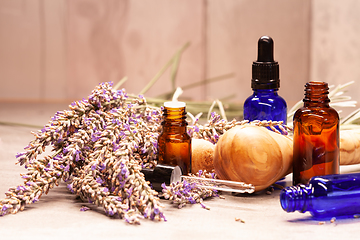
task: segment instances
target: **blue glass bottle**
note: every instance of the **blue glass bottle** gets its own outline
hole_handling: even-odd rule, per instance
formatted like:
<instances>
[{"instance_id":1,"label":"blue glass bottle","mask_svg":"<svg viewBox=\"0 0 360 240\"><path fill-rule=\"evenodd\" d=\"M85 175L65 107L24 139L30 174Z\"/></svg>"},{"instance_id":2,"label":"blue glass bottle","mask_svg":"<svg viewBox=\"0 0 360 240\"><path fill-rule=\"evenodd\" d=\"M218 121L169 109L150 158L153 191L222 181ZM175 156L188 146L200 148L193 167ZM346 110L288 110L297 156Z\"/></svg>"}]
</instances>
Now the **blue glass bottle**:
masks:
<instances>
[{"instance_id":1,"label":"blue glass bottle","mask_svg":"<svg viewBox=\"0 0 360 240\"><path fill-rule=\"evenodd\" d=\"M285 125L287 122L287 106L285 101L282 97L277 94L277 89L254 89L253 94L245 100L244 109L244 119L249 121L258 120L265 120L282 121Z\"/></svg>"},{"instance_id":2,"label":"blue glass bottle","mask_svg":"<svg viewBox=\"0 0 360 240\"><path fill-rule=\"evenodd\" d=\"M278 62L274 61L273 52L274 45L271 37L263 36L258 40L258 54L257 61L253 62L252 69L252 76L251 87L253 90L253 94L247 98L244 104L243 115L244 119L249 121L258 120L265 120L282 121L285 125L287 122L287 105L284 99L277 94L280 86L279 71L279 66Z\"/></svg>"},{"instance_id":3,"label":"blue glass bottle","mask_svg":"<svg viewBox=\"0 0 360 240\"><path fill-rule=\"evenodd\" d=\"M287 212L291 212L298 211L302 213L309 211L314 218L325 219L340 216L352 217L355 215L360 214L360 173L354 173L350 174L338 174L322 176L318 176L311 178L308 184L306 185L301 184L283 189L280 194L280 202L283 209Z\"/></svg>"}]
</instances>

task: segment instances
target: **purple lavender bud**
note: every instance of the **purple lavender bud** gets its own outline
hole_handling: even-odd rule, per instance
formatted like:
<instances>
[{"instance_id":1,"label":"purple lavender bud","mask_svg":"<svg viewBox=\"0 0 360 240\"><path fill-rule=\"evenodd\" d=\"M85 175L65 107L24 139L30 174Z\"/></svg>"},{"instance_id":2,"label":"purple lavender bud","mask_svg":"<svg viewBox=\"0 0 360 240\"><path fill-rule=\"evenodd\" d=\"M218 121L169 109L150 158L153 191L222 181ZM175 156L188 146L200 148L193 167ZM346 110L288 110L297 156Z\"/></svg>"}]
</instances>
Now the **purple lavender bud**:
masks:
<instances>
[{"instance_id":1,"label":"purple lavender bud","mask_svg":"<svg viewBox=\"0 0 360 240\"><path fill-rule=\"evenodd\" d=\"M125 124L123 125L126 130L131 131L130 126L129 124Z\"/></svg>"},{"instance_id":2,"label":"purple lavender bud","mask_svg":"<svg viewBox=\"0 0 360 240\"><path fill-rule=\"evenodd\" d=\"M96 181L97 183L102 184L105 182L104 180L99 177L96 179Z\"/></svg>"},{"instance_id":3,"label":"purple lavender bud","mask_svg":"<svg viewBox=\"0 0 360 240\"><path fill-rule=\"evenodd\" d=\"M196 125L194 125L194 130L197 134L199 131L199 127Z\"/></svg>"},{"instance_id":4,"label":"purple lavender bud","mask_svg":"<svg viewBox=\"0 0 360 240\"><path fill-rule=\"evenodd\" d=\"M130 187L130 188L126 190L126 191L129 197L130 196L131 196L133 191L133 187Z\"/></svg>"},{"instance_id":5,"label":"purple lavender bud","mask_svg":"<svg viewBox=\"0 0 360 240\"><path fill-rule=\"evenodd\" d=\"M63 148L63 153L65 154L69 152L69 151L68 147L64 147L66 148Z\"/></svg>"},{"instance_id":6,"label":"purple lavender bud","mask_svg":"<svg viewBox=\"0 0 360 240\"><path fill-rule=\"evenodd\" d=\"M80 208L81 209L79 210L83 212L89 210L91 208L85 207L87 206L83 206Z\"/></svg>"},{"instance_id":7,"label":"purple lavender bud","mask_svg":"<svg viewBox=\"0 0 360 240\"><path fill-rule=\"evenodd\" d=\"M157 216L158 215L160 211L158 207L154 207L154 212Z\"/></svg>"},{"instance_id":8,"label":"purple lavender bud","mask_svg":"<svg viewBox=\"0 0 360 240\"><path fill-rule=\"evenodd\" d=\"M16 189L18 190L16 191L27 191L27 188L21 185L20 185L19 186L18 185Z\"/></svg>"},{"instance_id":9,"label":"purple lavender bud","mask_svg":"<svg viewBox=\"0 0 360 240\"><path fill-rule=\"evenodd\" d=\"M194 198L190 196L188 199L188 200L191 204L195 204L196 202Z\"/></svg>"},{"instance_id":10,"label":"purple lavender bud","mask_svg":"<svg viewBox=\"0 0 360 240\"><path fill-rule=\"evenodd\" d=\"M147 148L143 147L142 149L141 147L141 153L144 154L148 151Z\"/></svg>"},{"instance_id":11,"label":"purple lavender bud","mask_svg":"<svg viewBox=\"0 0 360 240\"><path fill-rule=\"evenodd\" d=\"M201 202L200 201L200 205L205 209L209 209L206 205Z\"/></svg>"},{"instance_id":12,"label":"purple lavender bud","mask_svg":"<svg viewBox=\"0 0 360 240\"><path fill-rule=\"evenodd\" d=\"M20 152L16 154L16 158L18 158L23 156L28 152Z\"/></svg>"},{"instance_id":13,"label":"purple lavender bud","mask_svg":"<svg viewBox=\"0 0 360 240\"><path fill-rule=\"evenodd\" d=\"M80 157L78 153L76 153L76 157L75 160L77 163L80 159Z\"/></svg>"},{"instance_id":14,"label":"purple lavender bud","mask_svg":"<svg viewBox=\"0 0 360 240\"><path fill-rule=\"evenodd\" d=\"M164 220L164 221L168 221L167 220L165 216L161 211L159 214L160 218Z\"/></svg>"},{"instance_id":15,"label":"purple lavender bud","mask_svg":"<svg viewBox=\"0 0 360 240\"><path fill-rule=\"evenodd\" d=\"M74 192L74 191L72 183L71 183L67 185L67 187L73 194Z\"/></svg>"},{"instance_id":16,"label":"purple lavender bud","mask_svg":"<svg viewBox=\"0 0 360 240\"><path fill-rule=\"evenodd\" d=\"M153 143L154 148L158 148L158 141L154 140L156 141L151 141L152 145Z\"/></svg>"},{"instance_id":17,"label":"purple lavender bud","mask_svg":"<svg viewBox=\"0 0 360 240\"><path fill-rule=\"evenodd\" d=\"M27 186L32 186L33 184L33 182L31 181L29 181L25 183Z\"/></svg>"},{"instance_id":18,"label":"purple lavender bud","mask_svg":"<svg viewBox=\"0 0 360 240\"><path fill-rule=\"evenodd\" d=\"M113 144L113 151L115 151L119 149L120 147L120 145L115 142Z\"/></svg>"},{"instance_id":19,"label":"purple lavender bud","mask_svg":"<svg viewBox=\"0 0 360 240\"><path fill-rule=\"evenodd\" d=\"M121 174L123 175L127 175L126 174L128 171L129 170L125 167L124 166L121 170Z\"/></svg>"},{"instance_id":20,"label":"purple lavender bud","mask_svg":"<svg viewBox=\"0 0 360 240\"><path fill-rule=\"evenodd\" d=\"M102 163L100 164L99 165L99 170L102 171L106 169L106 165Z\"/></svg>"}]
</instances>

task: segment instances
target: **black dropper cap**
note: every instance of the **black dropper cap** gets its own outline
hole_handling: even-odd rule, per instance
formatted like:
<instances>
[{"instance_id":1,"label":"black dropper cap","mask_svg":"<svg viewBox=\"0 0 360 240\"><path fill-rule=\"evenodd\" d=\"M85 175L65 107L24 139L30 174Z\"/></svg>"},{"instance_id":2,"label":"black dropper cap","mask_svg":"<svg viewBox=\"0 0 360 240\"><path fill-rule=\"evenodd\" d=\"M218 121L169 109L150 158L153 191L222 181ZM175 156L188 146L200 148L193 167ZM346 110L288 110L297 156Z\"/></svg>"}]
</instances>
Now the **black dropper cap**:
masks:
<instances>
[{"instance_id":1,"label":"black dropper cap","mask_svg":"<svg viewBox=\"0 0 360 240\"><path fill-rule=\"evenodd\" d=\"M173 182L179 181L182 174L181 169L179 166L174 166L159 164L157 164L154 169L148 169L144 168L140 171L144 174L145 179L150 182L154 190L161 192L162 188L161 184L164 183L167 185L171 184Z\"/></svg>"},{"instance_id":2,"label":"black dropper cap","mask_svg":"<svg viewBox=\"0 0 360 240\"><path fill-rule=\"evenodd\" d=\"M257 61L253 62L252 69L252 74L251 89L277 89L280 87L279 70L279 66L278 62L274 61L274 44L272 38L268 36L262 36L258 41L258 56Z\"/></svg>"}]
</instances>

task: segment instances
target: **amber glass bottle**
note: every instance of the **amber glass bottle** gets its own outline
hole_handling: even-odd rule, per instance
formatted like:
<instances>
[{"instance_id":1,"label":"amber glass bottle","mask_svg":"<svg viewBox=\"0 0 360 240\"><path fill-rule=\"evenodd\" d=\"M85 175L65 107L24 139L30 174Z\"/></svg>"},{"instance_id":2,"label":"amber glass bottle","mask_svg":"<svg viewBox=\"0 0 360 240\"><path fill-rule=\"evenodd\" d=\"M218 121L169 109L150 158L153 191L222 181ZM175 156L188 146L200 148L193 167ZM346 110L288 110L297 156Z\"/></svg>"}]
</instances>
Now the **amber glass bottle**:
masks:
<instances>
[{"instance_id":1,"label":"amber glass bottle","mask_svg":"<svg viewBox=\"0 0 360 240\"><path fill-rule=\"evenodd\" d=\"M164 102L164 108L163 113L164 119L162 123L163 128L158 140L159 164L174 166L178 166L182 169L182 174L187 175L191 170L191 138L188 134L186 130L187 125L186 118L186 113L185 108L186 104L183 102Z\"/></svg>"},{"instance_id":2,"label":"amber glass bottle","mask_svg":"<svg viewBox=\"0 0 360 240\"><path fill-rule=\"evenodd\" d=\"M330 99L328 97L328 84L323 82L310 82L305 85L305 96L303 100L304 104L302 108L298 109L294 116L293 159L293 185L301 183L306 184L312 177L322 175L335 174L339 173L339 117L337 111L329 106Z\"/></svg>"}]
</instances>

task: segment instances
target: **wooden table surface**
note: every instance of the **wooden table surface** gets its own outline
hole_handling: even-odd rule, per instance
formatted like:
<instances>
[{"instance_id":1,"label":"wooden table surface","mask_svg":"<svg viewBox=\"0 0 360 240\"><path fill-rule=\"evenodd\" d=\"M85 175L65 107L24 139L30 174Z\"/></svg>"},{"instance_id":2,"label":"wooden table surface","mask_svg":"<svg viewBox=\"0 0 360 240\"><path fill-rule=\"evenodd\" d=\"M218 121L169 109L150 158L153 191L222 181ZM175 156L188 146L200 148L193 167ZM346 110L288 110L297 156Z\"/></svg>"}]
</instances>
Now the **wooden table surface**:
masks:
<instances>
[{"instance_id":1,"label":"wooden table surface","mask_svg":"<svg viewBox=\"0 0 360 240\"><path fill-rule=\"evenodd\" d=\"M312 219L309 213L285 213L280 206L278 189L269 195L265 193L235 196L229 193L223 193L225 199L215 198L205 200L205 204L211 209L207 210L198 205L188 205L183 208L179 209L166 200L160 200L165 206L166 222L156 222L149 220L142 220L140 225L131 225L120 219L116 219L106 216L102 209L90 204L82 202L79 198L68 191L64 182L53 189L46 195L42 196L39 202L27 206L24 211L17 214L0 217L0 239L156 239L160 238L169 239L325 239L353 239L359 236L360 219L351 219L337 220L334 224L329 221L319 225L319 221ZM27 172L24 168L16 164L15 154L23 149L33 137L29 132L38 129L31 127L0 125L0 198L4 197L3 193L9 188L23 182L19 174ZM24 123L43 126L57 110L67 109L67 104L38 104L0 103L0 121ZM341 167L341 172L360 171L360 166ZM90 210L83 212L79 210L83 206L88 206ZM288 185L291 181L291 175L284 179ZM234 220L239 217L243 222Z\"/></svg>"}]
</instances>

